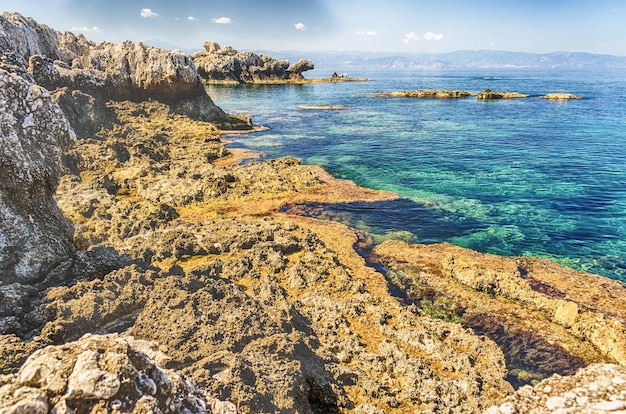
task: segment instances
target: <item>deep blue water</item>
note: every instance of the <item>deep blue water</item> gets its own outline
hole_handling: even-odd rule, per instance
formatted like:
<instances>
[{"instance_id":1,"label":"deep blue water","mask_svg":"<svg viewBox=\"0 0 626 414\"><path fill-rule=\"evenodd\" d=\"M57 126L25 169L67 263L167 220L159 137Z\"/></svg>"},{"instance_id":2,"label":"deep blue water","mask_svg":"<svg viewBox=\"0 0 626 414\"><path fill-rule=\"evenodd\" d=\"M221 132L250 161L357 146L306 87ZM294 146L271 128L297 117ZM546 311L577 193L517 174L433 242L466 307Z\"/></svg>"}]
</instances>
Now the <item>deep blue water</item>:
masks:
<instances>
[{"instance_id":1,"label":"deep blue water","mask_svg":"<svg viewBox=\"0 0 626 414\"><path fill-rule=\"evenodd\" d=\"M298 85L209 87L209 95L227 112L245 111L256 124L267 126L270 130L236 137L233 145L259 150L271 158L292 154L307 163L323 166L335 176L350 179L365 187L390 190L410 199L400 203L384 205L337 205L325 213L382 238L397 237L414 242L447 241L483 252L550 258L568 266L626 281L626 70L587 71L483 69L479 70L371 71L348 74L368 77L370 82ZM449 100L376 97L375 92L422 89L460 89L478 92L488 88L499 91L516 91L532 95L527 99L483 101L472 98ZM580 94L585 98L558 103L536 97L553 91ZM297 106L314 104L347 105L345 110L303 110Z\"/></svg>"}]
</instances>

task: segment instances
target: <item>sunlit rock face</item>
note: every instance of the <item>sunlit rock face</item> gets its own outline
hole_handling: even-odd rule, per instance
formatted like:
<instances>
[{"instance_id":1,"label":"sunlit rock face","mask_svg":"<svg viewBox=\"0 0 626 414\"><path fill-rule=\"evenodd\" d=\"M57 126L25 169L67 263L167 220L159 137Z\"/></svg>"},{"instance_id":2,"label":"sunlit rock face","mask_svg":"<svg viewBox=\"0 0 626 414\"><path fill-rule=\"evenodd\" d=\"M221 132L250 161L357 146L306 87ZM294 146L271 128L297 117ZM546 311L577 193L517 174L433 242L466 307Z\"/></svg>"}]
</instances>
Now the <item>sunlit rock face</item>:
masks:
<instances>
[{"instance_id":1,"label":"sunlit rock face","mask_svg":"<svg viewBox=\"0 0 626 414\"><path fill-rule=\"evenodd\" d=\"M55 203L53 196L60 179L62 154L72 143L74 134L58 105L47 91L19 74L0 69L0 304L0 333L23 331L25 322L18 317L30 307L31 299L50 285L56 276L51 276L52 270L64 264L70 263L74 253L72 241L72 228Z\"/></svg>"},{"instance_id":2,"label":"sunlit rock face","mask_svg":"<svg viewBox=\"0 0 626 414\"><path fill-rule=\"evenodd\" d=\"M314 65L309 59L302 59L292 65L288 60L279 60L264 54L258 54L251 51L238 51L229 46L222 48L217 42L207 41L203 44L205 50L194 54L193 59L202 78L209 82L254 83L283 83L292 80L303 80L302 72L314 69Z\"/></svg>"}]
</instances>

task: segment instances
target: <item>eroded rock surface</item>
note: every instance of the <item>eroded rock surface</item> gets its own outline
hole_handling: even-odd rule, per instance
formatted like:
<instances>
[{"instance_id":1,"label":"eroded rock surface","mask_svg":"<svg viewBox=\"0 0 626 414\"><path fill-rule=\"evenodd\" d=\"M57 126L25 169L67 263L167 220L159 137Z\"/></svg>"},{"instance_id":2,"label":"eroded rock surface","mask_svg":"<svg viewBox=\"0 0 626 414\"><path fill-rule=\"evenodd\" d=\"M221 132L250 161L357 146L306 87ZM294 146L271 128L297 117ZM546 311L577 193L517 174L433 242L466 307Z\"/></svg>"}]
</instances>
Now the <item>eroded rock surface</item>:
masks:
<instances>
[{"instance_id":1,"label":"eroded rock surface","mask_svg":"<svg viewBox=\"0 0 626 414\"><path fill-rule=\"evenodd\" d=\"M204 43L204 51L195 53L192 58L198 69L198 73L208 82L217 83L280 83L303 80L302 73L314 69L314 65L309 59L302 59L292 65L288 60L279 60L263 54L257 54L251 51L240 52L229 46L222 48L217 42L208 41Z\"/></svg>"},{"instance_id":2,"label":"eroded rock surface","mask_svg":"<svg viewBox=\"0 0 626 414\"><path fill-rule=\"evenodd\" d=\"M534 387L525 386L516 391L512 396L507 397L503 403L487 410L484 414L524 413L535 414L568 412L596 414L603 413L620 413L626 411L626 369L623 365L605 364L595 364L580 370L574 376L564 377L556 375L542 381Z\"/></svg>"},{"instance_id":3,"label":"eroded rock surface","mask_svg":"<svg viewBox=\"0 0 626 414\"><path fill-rule=\"evenodd\" d=\"M626 286L620 282L563 268L551 262L527 258L508 258L482 254L448 244L426 245L408 245L402 242L388 241L377 247L376 251L389 269L391 280L406 291L425 308L443 318L455 320L478 333L487 335L501 346L507 359L512 381L524 383L534 379L542 379L554 373L565 375L573 374L580 368L594 362L626 363L626 327L625 298Z\"/></svg>"},{"instance_id":4,"label":"eroded rock surface","mask_svg":"<svg viewBox=\"0 0 626 414\"><path fill-rule=\"evenodd\" d=\"M197 119L230 125L243 129L251 127L245 121L230 117L214 104L206 92L191 57L181 52L164 50L139 43L124 42L117 44L105 42L97 44L87 40L84 36L58 32L29 18L13 13L4 12L1 17L0 52L16 53L29 63L28 69L36 82L51 91L63 88L59 102L71 121L82 119L88 121L90 116L103 116L106 112L105 103L110 100L122 101L126 100L141 101L151 99L167 103L172 111ZM94 134L99 123L93 122L74 125L80 133Z\"/></svg>"},{"instance_id":5,"label":"eroded rock surface","mask_svg":"<svg viewBox=\"0 0 626 414\"><path fill-rule=\"evenodd\" d=\"M25 413L72 412L85 413L89 412L168 413L237 413L234 404L212 398L185 377L171 370L161 368L167 361L167 356L160 351L157 343L111 334L107 335L87 335L77 341L41 349L31 355L16 374L0 376L0 411L4 413Z\"/></svg>"},{"instance_id":6,"label":"eroded rock surface","mask_svg":"<svg viewBox=\"0 0 626 414\"><path fill-rule=\"evenodd\" d=\"M53 196L61 175L61 156L73 143L74 135L61 110L52 97L45 89L30 82L18 74L0 69L0 178L0 304L0 333L19 326L19 322L11 315L16 308L27 306L28 298L47 286L49 273L56 267L70 260L74 254L72 243L72 227L55 204Z\"/></svg>"}]
</instances>

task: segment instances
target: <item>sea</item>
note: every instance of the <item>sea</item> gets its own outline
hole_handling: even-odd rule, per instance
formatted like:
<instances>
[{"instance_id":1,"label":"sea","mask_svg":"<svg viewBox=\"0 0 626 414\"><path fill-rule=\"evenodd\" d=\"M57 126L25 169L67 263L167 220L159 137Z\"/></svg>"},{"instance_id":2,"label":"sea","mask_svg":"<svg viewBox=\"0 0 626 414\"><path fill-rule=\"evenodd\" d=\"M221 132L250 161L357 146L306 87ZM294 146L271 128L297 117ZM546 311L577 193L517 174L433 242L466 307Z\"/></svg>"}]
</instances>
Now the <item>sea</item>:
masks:
<instances>
[{"instance_id":1,"label":"sea","mask_svg":"<svg viewBox=\"0 0 626 414\"><path fill-rule=\"evenodd\" d=\"M349 77L367 77L366 82L319 83L298 85L267 85L207 86L215 103L229 113L244 113L268 130L230 137L233 147L261 151L264 159L293 155L306 164L320 165L336 177L351 180L366 188L390 190L403 197L399 200L374 203L331 204L308 209L311 215L337 220L371 234L377 242L392 238L414 243L448 242L489 254L548 258L565 266L626 282L626 69L585 70L500 68L492 69L367 70L347 71ZM377 93L419 89L512 91L531 95L523 99L479 100L474 97L455 99L428 99L381 97ZM583 99L551 101L539 97L554 92L578 94ZM309 109L316 105L339 106L343 109ZM328 77L331 73L317 71L308 77Z\"/></svg>"}]
</instances>

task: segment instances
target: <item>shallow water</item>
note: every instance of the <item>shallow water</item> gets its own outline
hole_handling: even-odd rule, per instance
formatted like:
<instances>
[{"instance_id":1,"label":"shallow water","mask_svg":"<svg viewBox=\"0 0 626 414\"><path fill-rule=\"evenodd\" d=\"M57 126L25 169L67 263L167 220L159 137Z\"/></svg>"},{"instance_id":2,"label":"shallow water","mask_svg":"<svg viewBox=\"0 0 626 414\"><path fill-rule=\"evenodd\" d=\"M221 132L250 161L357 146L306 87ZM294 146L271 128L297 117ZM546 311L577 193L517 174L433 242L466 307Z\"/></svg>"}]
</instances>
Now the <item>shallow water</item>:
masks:
<instances>
[{"instance_id":1,"label":"shallow water","mask_svg":"<svg viewBox=\"0 0 626 414\"><path fill-rule=\"evenodd\" d=\"M601 71L485 70L400 71L374 71L348 74L369 77L371 82L324 84L209 87L209 93L217 104L229 112L245 111L257 123L271 129L234 138L234 145L259 150L271 158L294 154L306 163L322 165L335 176L351 179L363 186L394 191L412 202L380 205L375 210L366 205L330 205L325 212L335 211L340 219L382 238L395 237L414 242L448 241L483 252L547 257L568 266L626 281L626 70ZM471 97L451 100L376 97L375 92L421 89L461 89L478 92L488 88L497 91L515 91L532 95L526 99L483 101ZM580 100L553 102L537 97L550 92L566 92L585 96ZM349 108L338 110L298 109L298 105L343 105Z\"/></svg>"}]
</instances>

